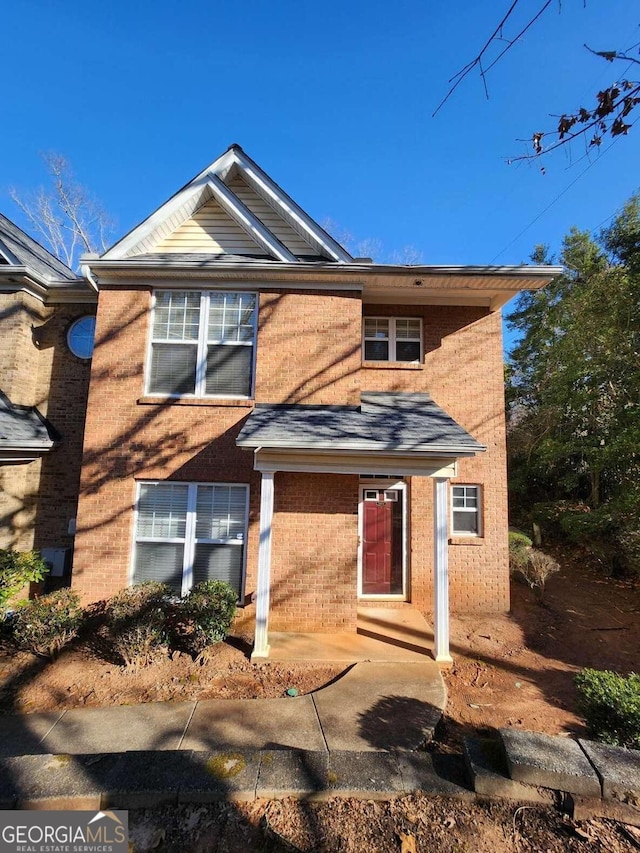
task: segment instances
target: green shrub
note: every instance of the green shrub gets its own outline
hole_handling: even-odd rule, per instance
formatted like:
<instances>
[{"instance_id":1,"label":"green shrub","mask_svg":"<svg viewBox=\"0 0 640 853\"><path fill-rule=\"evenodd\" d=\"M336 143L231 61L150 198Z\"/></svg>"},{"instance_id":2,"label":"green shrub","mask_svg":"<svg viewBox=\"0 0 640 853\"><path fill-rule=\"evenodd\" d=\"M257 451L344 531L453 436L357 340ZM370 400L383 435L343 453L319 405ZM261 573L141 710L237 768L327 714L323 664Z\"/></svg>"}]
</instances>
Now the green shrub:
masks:
<instances>
[{"instance_id":1,"label":"green shrub","mask_svg":"<svg viewBox=\"0 0 640 853\"><path fill-rule=\"evenodd\" d=\"M575 680L578 696L578 710L585 719L591 735L596 739L605 743L636 749L640 749L640 675L632 673L625 677L610 671L586 669L576 675Z\"/></svg>"},{"instance_id":2,"label":"green shrub","mask_svg":"<svg viewBox=\"0 0 640 853\"><path fill-rule=\"evenodd\" d=\"M46 564L37 551L18 552L18 551L0 549L0 616L4 613L10 600L22 590L28 583L41 581L47 572Z\"/></svg>"},{"instance_id":3,"label":"green shrub","mask_svg":"<svg viewBox=\"0 0 640 853\"><path fill-rule=\"evenodd\" d=\"M108 601L105 608L106 624L110 643L116 653L127 666L143 665L149 663L161 652L166 652L168 643L167 620L166 615L172 592L168 585L150 581L145 583L123 589Z\"/></svg>"},{"instance_id":4,"label":"green shrub","mask_svg":"<svg viewBox=\"0 0 640 853\"><path fill-rule=\"evenodd\" d=\"M584 544L591 540L601 541L609 537L614 532L614 523L610 513L605 508L592 510L584 506L566 510L559 518L559 525L568 540L577 544Z\"/></svg>"},{"instance_id":5,"label":"green shrub","mask_svg":"<svg viewBox=\"0 0 640 853\"><path fill-rule=\"evenodd\" d=\"M65 588L26 603L19 607L12 621L12 638L17 647L44 657L54 658L66 644L77 635L83 616L78 595L70 589Z\"/></svg>"},{"instance_id":6,"label":"green shrub","mask_svg":"<svg viewBox=\"0 0 640 853\"><path fill-rule=\"evenodd\" d=\"M640 576L640 530L628 529L621 529L616 535L615 540L620 558L625 571L630 574Z\"/></svg>"},{"instance_id":7,"label":"green shrub","mask_svg":"<svg viewBox=\"0 0 640 853\"><path fill-rule=\"evenodd\" d=\"M176 616L182 643L193 653L200 654L209 646L222 641L227 635L236 613L237 591L226 582L213 580L202 582L193 587L187 595L176 607Z\"/></svg>"},{"instance_id":8,"label":"green shrub","mask_svg":"<svg viewBox=\"0 0 640 853\"><path fill-rule=\"evenodd\" d=\"M524 534L518 531L509 531L508 537L509 543L509 565L511 573L521 572L528 560L532 542L530 538Z\"/></svg>"}]
</instances>

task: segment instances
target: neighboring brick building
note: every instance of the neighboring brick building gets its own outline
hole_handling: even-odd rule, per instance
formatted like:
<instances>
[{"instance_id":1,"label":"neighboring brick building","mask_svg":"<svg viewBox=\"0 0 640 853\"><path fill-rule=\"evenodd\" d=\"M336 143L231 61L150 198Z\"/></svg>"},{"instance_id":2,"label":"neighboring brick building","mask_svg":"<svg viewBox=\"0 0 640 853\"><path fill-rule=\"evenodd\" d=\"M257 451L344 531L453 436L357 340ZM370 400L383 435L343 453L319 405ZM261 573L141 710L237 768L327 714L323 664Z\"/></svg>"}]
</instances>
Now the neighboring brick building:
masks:
<instances>
[{"instance_id":1,"label":"neighboring brick building","mask_svg":"<svg viewBox=\"0 0 640 853\"><path fill-rule=\"evenodd\" d=\"M87 414L73 584L88 601L110 596L126 584L152 578L169 582L179 593L203 578L221 577L236 585L246 618L256 618L256 656L268 654L268 630L355 630L356 608L367 602L417 606L433 613L437 658L448 659L448 608L493 611L508 610L507 507L501 306L520 289L543 287L559 270L551 267L455 267L382 265L352 257L290 199L238 146L234 146L101 257L85 259L100 294Z\"/></svg>"},{"instance_id":2,"label":"neighboring brick building","mask_svg":"<svg viewBox=\"0 0 640 853\"><path fill-rule=\"evenodd\" d=\"M80 474L85 413L90 371L90 352L80 349L80 358L70 350L79 339L81 347L92 330L97 297L88 284L4 216L0 215L0 547L22 550L38 548L53 565L53 571L59 576L70 571Z\"/></svg>"}]
</instances>

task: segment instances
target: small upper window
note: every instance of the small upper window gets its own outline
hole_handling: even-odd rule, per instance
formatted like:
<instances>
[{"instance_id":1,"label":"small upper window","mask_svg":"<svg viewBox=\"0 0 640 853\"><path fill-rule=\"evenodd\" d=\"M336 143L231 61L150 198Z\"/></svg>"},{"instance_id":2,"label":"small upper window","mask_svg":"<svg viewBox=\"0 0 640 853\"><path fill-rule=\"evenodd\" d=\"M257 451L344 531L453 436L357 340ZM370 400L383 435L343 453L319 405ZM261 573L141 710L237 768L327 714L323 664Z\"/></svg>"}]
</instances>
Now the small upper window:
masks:
<instances>
[{"instance_id":1,"label":"small upper window","mask_svg":"<svg viewBox=\"0 0 640 853\"><path fill-rule=\"evenodd\" d=\"M470 536L481 536L480 487L475 485L454 485L451 492L452 502L452 531L453 535Z\"/></svg>"},{"instance_id":2,"label":"small upper window","mask_svg":"<svg viewBox=\"0 0 640 853\"><path fill-rule=\"evenodd\" d=\"M397 318L365 317L364 322L364 361L382 361L420 363L422 358L422 326L420 318Z\"/></svg>"},{"instance_id":3,"label":"small upper window","mask_svg":"<svg viewBox=\"0 0 640 853\"><path fill-rule=\"evenodd\" d=\"M70 350L77 357L83 359L90 359L93 355L95 331L95 316L86 316L77 320L72 324L67 333L67 343Z\"/></svg>"}]
</instances>

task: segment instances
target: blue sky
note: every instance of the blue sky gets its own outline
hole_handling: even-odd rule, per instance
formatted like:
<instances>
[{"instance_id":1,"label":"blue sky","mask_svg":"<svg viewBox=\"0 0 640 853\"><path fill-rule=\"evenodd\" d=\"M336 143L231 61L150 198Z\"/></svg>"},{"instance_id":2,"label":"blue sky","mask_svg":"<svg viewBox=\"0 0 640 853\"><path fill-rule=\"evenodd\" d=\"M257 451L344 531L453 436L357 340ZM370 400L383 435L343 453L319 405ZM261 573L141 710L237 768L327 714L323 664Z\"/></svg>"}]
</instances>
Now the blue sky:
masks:
<instances>
[{"instance_id":1,"label":"blue sky","mask_svg":"<svg viewBox=\"0 0 640 853\"><path fill-rule=\"evenodd\" d=\"M247 0L243 3L149 0L101 3L18 0L4 9L4 69L12 78L4 93L5 131L0 142L0 210L24 225L7 192L10 185L27 191L45 180L39 152L53 150L68 157L80 182L90 188L117 222L116 237L126 232L228 146L237 141L317 220L329 217L360 239L378 239L380 260L407 245L415 246L425 263L517 263L526 261L535 243L548 243L555 249L570 225L597 230L639 186L640 128L588 164L578 143L572 151L574 165L562 151L545 162L545 176L537 163L506 166L505 159L524 150L518 139L554 125L548 115L590 103L592 94L615 80L617 69L586 53L585 42L596 49L625 48L640 41L637 3L624 0L565 0L555 3L489 75L489 101L476 74L469 77L435 118L430 116L448 88L447 80L475 54L511 3L463 0L453 3L414 0L307 3L302 0ZM511 34L538 10L542 0L521 0ZM566 189L546 214L541 212Z\"/></svg>"}]
</instances>

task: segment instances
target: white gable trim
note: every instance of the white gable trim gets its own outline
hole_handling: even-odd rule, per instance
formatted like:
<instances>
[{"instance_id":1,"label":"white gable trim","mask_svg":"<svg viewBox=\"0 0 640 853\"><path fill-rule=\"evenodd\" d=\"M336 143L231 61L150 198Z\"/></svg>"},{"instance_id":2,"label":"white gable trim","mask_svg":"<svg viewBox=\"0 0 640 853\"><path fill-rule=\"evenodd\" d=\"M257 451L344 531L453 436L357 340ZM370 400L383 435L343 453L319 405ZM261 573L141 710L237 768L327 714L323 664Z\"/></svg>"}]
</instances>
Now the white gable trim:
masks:
<instances>
[{"instance_id":1,"label":"white gable trim","mask_svg":"<svg viewBox=\"0 0 640 853\"><path fill-rule=\"evenodd\" d=\"M281 261L292 263L297 262L297 258L243 203L224 183L231 173L237 171L247 184L265 200L276 213L321 254L339 263L351 263L354 259L310 217L255 163L237 146L233 146L223 154L147 218L101 256L106 260L117 260L126 258L141 244L162 228L172 216L180 220L189 208L193 211L198 202L204 201L203 194L210 191L225 210L247 233L252 239ZM174 221L172 231L177 226Z\"/></svg>"},{"instance_id":2,"label":"white gable trim","mask_svg":"<svg viewBox=\"0 0 640 853\"><path fill-rule=\"evenodd\" d=\"M179 212L181 208L196 197L200 198L203 192L208 192L208 181L206 177L198 177L195 181L189 184L177 193L150 216L126 235L106 252L102 255L102 259L124 259L131 250L148 237L171 216ZM198 207L197 202L192 210Z\"/></svg>"},{"instance_id":3,"label":"white gable trim","mask_svg":"<svg viewBox=\"0 0 640 853\"><path fill-rule=\"evenodd\" d=\"M353 262L353 258L289 197L282 189L278 187L260 167L244 154L243 150L233 149L238 167L245 181L257 192L303 237L312 243L320 252L327 255L337 261L345 263Z\"/></svg>"},{"instance_id":4,"label":"white gable trim","mask_svg":"<svg viewBox=\"0 0 640 853\"><path fill-rule=\"evenodd\" d=\"M295 263L297 259L295 255L286 248L278 239L215 174L210 174L208 186L217 202L230 217L261 246L270 254L285 262Z\"/></svg>"}]
</instances>

